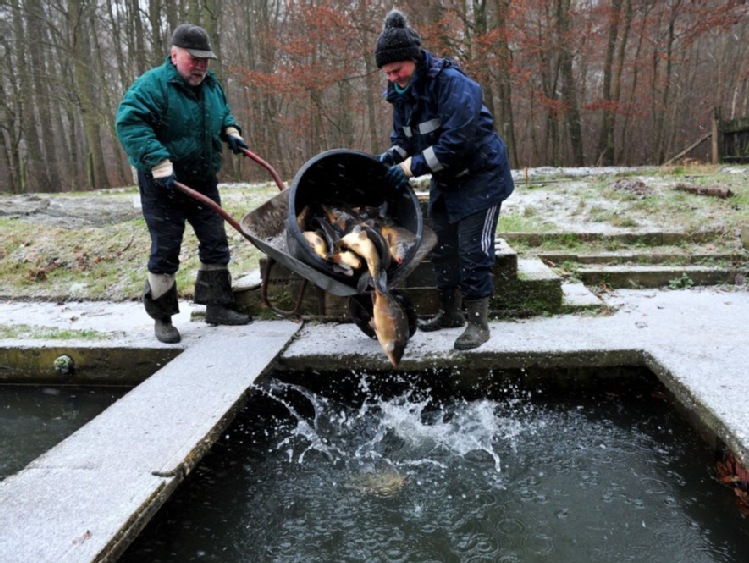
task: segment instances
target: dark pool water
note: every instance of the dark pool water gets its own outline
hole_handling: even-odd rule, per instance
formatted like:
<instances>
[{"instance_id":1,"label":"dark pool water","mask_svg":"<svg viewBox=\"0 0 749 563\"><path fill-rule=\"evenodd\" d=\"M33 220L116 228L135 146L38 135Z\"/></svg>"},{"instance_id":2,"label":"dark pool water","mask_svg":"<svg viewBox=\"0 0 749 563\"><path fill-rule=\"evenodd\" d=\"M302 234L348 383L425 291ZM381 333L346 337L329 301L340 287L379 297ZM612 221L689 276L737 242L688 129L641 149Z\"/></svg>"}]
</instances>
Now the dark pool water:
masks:
<instances>
[{"instance_id":1,"label":"dark pool water","mask_svg":"<svg viewBox=\"0 0 749 563\"><path fill-rule=\"evenodd\" d=\"M749 523L738 511L731 492L710 478L714 454L655 389L611 392L533 393L514 390L480 399L434 397L429 385L417 385L399 395L383 397L372 392L371 379L361 375L358 386L360 401L348 402L275 380L266 381L224 436L121 559L129 562L238 561L495 562L745 561L749 548Z\"/></svg>"},{"instance_id":2,"label":"dark pool water","mask_svg":"<svg viewBox=\"0 0 749 563\"><path fill-rule=\"evenodd\" d=\"M0 386L0 480L21 470L30 462L87 423L122 396L126 391L117 389L21 386Z\"/></svg>"}]
</instances>

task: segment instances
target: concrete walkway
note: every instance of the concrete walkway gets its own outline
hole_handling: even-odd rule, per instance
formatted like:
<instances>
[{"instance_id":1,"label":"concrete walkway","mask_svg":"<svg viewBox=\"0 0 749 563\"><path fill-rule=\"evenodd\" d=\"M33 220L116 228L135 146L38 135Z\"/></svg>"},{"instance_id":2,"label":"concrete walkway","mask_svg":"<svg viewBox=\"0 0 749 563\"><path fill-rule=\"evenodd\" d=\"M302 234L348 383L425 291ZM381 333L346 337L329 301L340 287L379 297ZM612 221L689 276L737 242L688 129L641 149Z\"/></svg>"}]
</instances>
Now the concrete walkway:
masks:
<instances>
[{"instance_id":1,"label":"concrete walkway","mask_svg":"<svg viewBox=\"0 0 749 563\"><path fill-rule=\"evenodd\" d=\"M273 363L285 369L391 369L377 341L368 338L352 324L297 324L285 321L255 322L245 327L213 327L187 321L190 307L183 306L183 317L177 322L184 335L184 352L78 432L30 464L26 469L0 483L0 561L88 561L114 558L128 541L128 533L136 533L191 469L230 420L247 387ZM693 413L749 467L749 379L746 366L749 355L749 293L745 290L697 289L672 291L638 290L613 292L603 299L612 307L611 315L566 315L493 323L491 341L476 350L456 354L451 348L459 328L429 334L417 332L407 348L400 368L406 370L428 367L495 367L645 365L655 372L689 412ZM69 305L0 303L0 325L22 324L99 330L119 343L128 342L135 348L155 345L150 321L137 304L79 304Z\"/></svg>"},{"instance_id":2,"label":"concrete walkway","mask_svg":"<svg viewBox=\"0 0 749 563\"><path fill-rule=\"evenodd\" d=\"M27 466L24 470L0 483L0 562L11 563L114 560L198 462L234 417L246 391L268 368L299 327L295 322L255 322L245 327L190 328L184 352L81 429ZM130 336L134 344L145 334L135 334ZM101 328L100 318L91 323Z\"/></svg>"}]
</instances>

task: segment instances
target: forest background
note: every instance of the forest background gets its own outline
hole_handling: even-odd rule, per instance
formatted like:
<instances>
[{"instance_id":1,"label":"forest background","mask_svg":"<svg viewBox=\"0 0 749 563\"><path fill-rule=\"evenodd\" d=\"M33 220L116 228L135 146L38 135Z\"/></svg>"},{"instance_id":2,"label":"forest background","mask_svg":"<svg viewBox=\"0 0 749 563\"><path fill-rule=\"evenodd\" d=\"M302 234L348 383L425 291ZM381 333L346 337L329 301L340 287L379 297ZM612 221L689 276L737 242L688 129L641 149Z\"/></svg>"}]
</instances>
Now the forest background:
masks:
<instances>
[{"instance_id":1,"label":"forest background","mask_svg":"<svg viewBox=\"0 0 749 563\"><path fill-rule=\"evenodd\" d=\"M324 150L343 147L378 154L388 147L392 112L382 96L387 82L374 63L374 48L385 14L398 6L421 36L423 46L438 56L452 56L484 89L485 101L507 146L513 167L661 164L710 132L716 111L726 120L749 115L749 8L745 0L445 0L441 1L239 0L0 0L0 193L66 192L133 185L132 173L116 137L114 119L121 97L138 75L165 61L172 30L181 22L197 23L207 29L219 59L210 65L223 84L250 148L289 179L308 160ZM247 159L226 158L221 181L266 181L268 173ZM702 144L689 154L696 159L709 159L709 144Z\"/></svg>"}]
</instances>

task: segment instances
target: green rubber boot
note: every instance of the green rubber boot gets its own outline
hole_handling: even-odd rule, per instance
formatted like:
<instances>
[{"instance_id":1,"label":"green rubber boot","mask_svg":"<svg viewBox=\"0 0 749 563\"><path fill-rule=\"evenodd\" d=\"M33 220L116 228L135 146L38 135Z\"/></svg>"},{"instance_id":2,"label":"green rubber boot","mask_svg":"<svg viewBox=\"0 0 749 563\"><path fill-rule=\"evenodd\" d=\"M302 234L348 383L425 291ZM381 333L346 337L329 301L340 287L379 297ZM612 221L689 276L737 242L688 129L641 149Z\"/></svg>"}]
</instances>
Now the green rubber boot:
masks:
<instances>
[{"instance_id":1,"label":"green rubber boot","mask_svg":"<svg viewBox=\"0 0 749 563\"><path fill-rule=\"evenodd\" d=\"M465 318L460 308L461 294L459 289L450 289L446 290L439 290L438 295L440 303L440 309L436 316L429 320L420 324L419 329L425 332L431 332L446 328L462 327L465 323Z\"/></svg>"},{"instance_id":2,"label":"green rubber boot","mask_svg":"<svg viewBox=\"0 0 749 563\"><path fill-rule=\"evenodd\" d=\"M487 321L489 297L477 300L467 300L465 304L466 308L467 326L463 334L456 339L453 347L457 350L469 350L479 347L489 339L490 333Z\"/></svg>"}]
</instances>

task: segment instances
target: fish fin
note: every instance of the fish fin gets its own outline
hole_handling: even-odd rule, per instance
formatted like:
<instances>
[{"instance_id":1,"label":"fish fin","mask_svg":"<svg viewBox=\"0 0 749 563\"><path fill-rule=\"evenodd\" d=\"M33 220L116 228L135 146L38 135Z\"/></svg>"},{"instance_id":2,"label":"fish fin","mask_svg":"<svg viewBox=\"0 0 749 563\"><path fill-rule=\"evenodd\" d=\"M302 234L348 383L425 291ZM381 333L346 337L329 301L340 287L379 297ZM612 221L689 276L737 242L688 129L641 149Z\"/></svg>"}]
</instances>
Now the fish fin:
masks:
<instances>
[{"instance_id":1,"label":"fish fin","mask_svg":"<svg viewBox=\"0 0 749 563\"><path fill-rule=\"evenodd\" d=\"M373 283L375 287L375 291L382 295L386 295L389 293L388 282L388 276L386 271L383 268L373 280Z\"/></svg>"}]
</instances>

